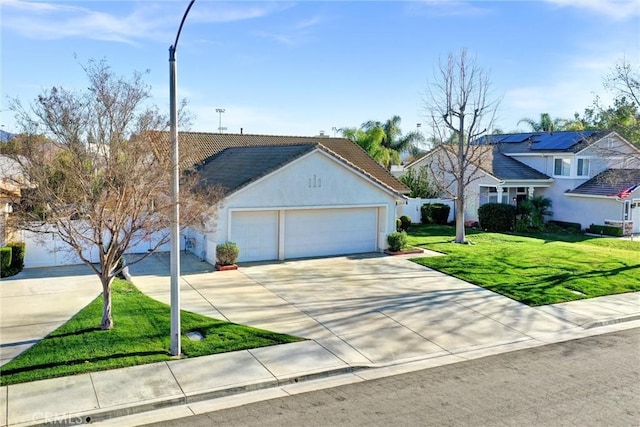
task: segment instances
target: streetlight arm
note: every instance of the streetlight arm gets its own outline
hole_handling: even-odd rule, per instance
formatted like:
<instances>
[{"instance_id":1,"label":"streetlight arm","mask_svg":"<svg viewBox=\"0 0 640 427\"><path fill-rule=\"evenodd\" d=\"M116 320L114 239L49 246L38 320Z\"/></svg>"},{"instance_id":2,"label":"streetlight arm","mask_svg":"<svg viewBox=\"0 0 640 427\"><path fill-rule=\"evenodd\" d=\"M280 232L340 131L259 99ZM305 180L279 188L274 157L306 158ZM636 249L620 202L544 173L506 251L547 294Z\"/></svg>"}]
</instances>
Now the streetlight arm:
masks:
<instances>
[{"instance_id":1,"label":"streetlight arm","mask_svg":"<svg viewBox=\"0 0 640 427\"><path fill-rule=\"evenodd\" d=\"M176 52L179 39L184 23L189 12L195 1L196 0L191 0L184 14L179 27L174 44L170 47L169 52L170 50L170 61L175 61L175 52Z\"/></svg>"}]
</instances>

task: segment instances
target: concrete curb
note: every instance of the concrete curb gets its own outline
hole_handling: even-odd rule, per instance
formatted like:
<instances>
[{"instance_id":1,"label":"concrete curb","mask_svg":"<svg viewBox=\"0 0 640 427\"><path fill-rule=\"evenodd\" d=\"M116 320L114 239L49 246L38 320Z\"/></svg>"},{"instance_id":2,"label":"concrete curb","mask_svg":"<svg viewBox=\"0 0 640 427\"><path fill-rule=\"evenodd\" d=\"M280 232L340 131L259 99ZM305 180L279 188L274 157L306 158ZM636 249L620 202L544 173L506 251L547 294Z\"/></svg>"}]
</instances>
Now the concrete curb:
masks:
<instances>
[{"instance_id":1,"label":"concrete curb","mask_svg":"<svg viewBox=\"0 0 640 427\"><path fill-rule=\"evenodd\" d=\"M640 320L640 314L633 314L635 315L623 316L609 319L592 321L582 325L582 329L589 329L621 323L626 322L637 320Z\"/></svg>"},{"instance_id":2,"label":"concrete curb","mask_svg":"<svg viewBox=\"0 0 640 427\"><path fill-rule=\"evenodd\" d=\"M129 405L121 405L114 407L66 414L64 418L54 418L10 425L15 426L45 426L55 424L73 425L88 424L128 416L133 416L167 408L180 406L252 392L270 389L343 375L351 374L365 380L411 372L417 370L463 362L468 360L543 346L555 342L561 342L611 332L607 326L615 328L616 324L640 320L640 315L631 315L608 320L589 322L589 327L577 328L571 333L553 333L544 338L539 337L524 341L504 343L494 346L460 349L454 353L441 353L382 363L367 365L354 365L297 375L291 375L280 379L276 378L244 385L198 391L193 393L150 400ZM600 327L598 331L591 330Z\"/></svg>"},{"instance_id":3,"label":"concrete curb","mask_svg":"<svg viewBox=\"0 0 640 427\"><path fill-rule=\"evenodd\" d=\"M115 407L65 414L65 418L53 418L24 423L10 424L12 426L48 426L53 424L74 425L87 424L130 415L134 415L161 409L231 396L254 391L269 389L302 382L326 378L333 376L353 373L357 370L369 368L348 366L340 368L300 375L292 376L281 379L274 379L238 386L200 391L176 397L161 398L129 405L120 405Z\"/></svg>"}]
</instances>

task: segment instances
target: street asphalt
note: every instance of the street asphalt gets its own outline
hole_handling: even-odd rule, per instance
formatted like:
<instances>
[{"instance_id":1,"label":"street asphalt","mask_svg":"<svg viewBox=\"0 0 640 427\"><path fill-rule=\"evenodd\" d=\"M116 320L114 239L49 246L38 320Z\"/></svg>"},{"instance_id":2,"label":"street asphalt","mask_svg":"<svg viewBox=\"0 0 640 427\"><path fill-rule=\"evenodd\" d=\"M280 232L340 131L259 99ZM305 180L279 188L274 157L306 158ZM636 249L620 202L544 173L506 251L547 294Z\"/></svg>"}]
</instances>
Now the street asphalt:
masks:
<instances>
[{"instance_id":1,"label":"street asphalt","mask_svg":"<svg viewBox=\"0 0 640 427\"><path fill-rule=\"evenodd\" d=\"M173 361L0 387L0 425L34 425L52 422L112 422L121 425L137 425L160 408L170 408L171 414L181 416L186 407L193 414L193 404L211 410L211 405L236 405L255 396L273 396L330 385L355 375L361 379L373 378L608 332L640 326L640 293L623 294L535 308L529 307L489 291L410 262L408 256L364 255L241 265L238 271L215 272L212 266L191 255L181 256L181 308L201 314L310 339L297 343ZM3 364L63 323L99 294L100 284L85 266L26 270L0 286L0 347ZM135 285L146 294L168 304L170 298L168 254L160 252L129 268Z\"/></svg>"}]
</instances>

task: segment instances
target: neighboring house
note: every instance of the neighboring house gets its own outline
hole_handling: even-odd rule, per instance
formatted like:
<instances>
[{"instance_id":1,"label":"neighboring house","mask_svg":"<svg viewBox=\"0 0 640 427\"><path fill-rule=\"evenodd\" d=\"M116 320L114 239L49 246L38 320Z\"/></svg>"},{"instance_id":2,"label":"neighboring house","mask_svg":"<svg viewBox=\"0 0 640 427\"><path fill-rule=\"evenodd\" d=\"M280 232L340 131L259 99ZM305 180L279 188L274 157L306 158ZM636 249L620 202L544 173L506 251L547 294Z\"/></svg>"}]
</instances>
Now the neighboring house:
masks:
<instances>
[{"instance_id":1,"label":"neighboring house","mask_svg":"<svg viewBox=\"0 0 640 427\"><path fill-rule=\"evenodd\" d=\"M8 216L13 210L13 204L20 202L21 190L25 187L24 180L20 172L20 168L17 162L9 157L0 154L0 246L4 245L8 241L13 238L12 233L6 226Z\"/></svg>"},{"instance_id":2,"label":"neighboring house","mask_svg":"<svg viewBox=\"0 0 640 427\"><path fill-rule=\"evenodd\" d=\"M348 139L324 137L298 137L182 132L179 137L182 164L197 164L205 184L223 187L225 196L218 206L213 230L204 234L190 232L190 237L195 240L196 251L210 262L215 262L215 246L226 241L236 242L240 249L240 261L261 261L382 251L386 246L386 236L396 229L397 206L405 201L408 189L368 155L364 150Z\"/></svg>"},{"instance_id":3,"label":"neighboring house","mask_svg":"<svg viewBox=\"0 0 640 427\"><path fill-rule=\"evenodd\" d=\"M563 132L537 132L486 136L479 141L475 154L473 181L468 187L465 211L465 220L477 221L477 210L480 205L492 202L518 204L523 200L536 196L543 196L552 200L553 219L579 223L584 229L593 224L603 225L607 222L633 221L633 233L640 233L640 173L640 150L615 132L601 131L567 131ZM438 147L406 167L413 168L427 167L435 178L450 183L452 179L437 168L444 153L444 147Z\"/></svg>"}]
</instances>

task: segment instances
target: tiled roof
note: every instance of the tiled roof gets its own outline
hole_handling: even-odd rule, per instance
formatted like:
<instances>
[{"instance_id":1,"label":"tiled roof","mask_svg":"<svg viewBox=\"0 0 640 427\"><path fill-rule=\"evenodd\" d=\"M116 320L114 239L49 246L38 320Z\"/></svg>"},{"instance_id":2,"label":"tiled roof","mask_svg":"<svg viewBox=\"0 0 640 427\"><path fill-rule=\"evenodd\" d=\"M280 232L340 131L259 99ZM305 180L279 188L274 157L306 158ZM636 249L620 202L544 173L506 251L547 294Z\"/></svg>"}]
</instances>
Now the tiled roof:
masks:
<instances>
[{"instance_id":1,"label":"tiled roof","mask_svg":"<svg viewBox=\"0 0 640 427\"><path fill-rule=\"evenodd\" d=\"M484 170L499 179L504 180L548 180L550 177L527 165L505 155L495 149L495 147L487 146L484 153L480 154L480 162L479 166Z\"/></svg>"},{"instance_id":2,"label":"tiled roof","mask_svg":"<svg viewBox=\"0 0 640 427\"><path fill-rule=\"evenodd\" d=\"M228 148L241 147L255 147L318 144L334 156L367 175L376 181L398 193L406 194L410 192L408 188L368 155L366 151L350 140L345 138L315 137L276 136L266 135L205 133L199 132L179 132L179 148L181 165L189 167L193 165L202 165L205 160ZM154 144L153 148L157 155L170 159L169 132L156 132L153 139Z\"/></svg>"},{"instance_id":3,"label":"tiled roof","mask_svg":"<svg viewBox=\"0 0 640 427\"><path fill-rule=\"evenodd\" d=\"M640 169L608 169L592 178L574 189L566 192L568 194L575 194L597 196L615 196L624 190L640 184Z\"/></svg>"},{"instance_id":4,"label":"tiled roof","mask_svg":"<svg viewBox=\"0 0 640 427\"><path fill-rule=\"evenodd\" d=\"M264 146L226 148L206 161L199 171L204 183L212 185L218 185L224 190L225 194L229 194L264 176L299 157L311 151L319 145L316 144L308 144L304 145Z\"/></svg>"},{"instance_id":5,"label":"tiled roof","mask_svg":"<svg viewBox=\"0 0 640 427\"><path fill-rule=\"evenodd\" d=\"M549 180L550 177L529 166L501 153L495 145L480 145L473 148L469 154L470 163L471 162L484 171L500 180ZM428 154L408 165L409 168L416 164L420 163L422 159L432 155L437 149L445 149L449 152L451 156L456 156L456 146L440 146Z\"/></svg>"}]
</instances>

